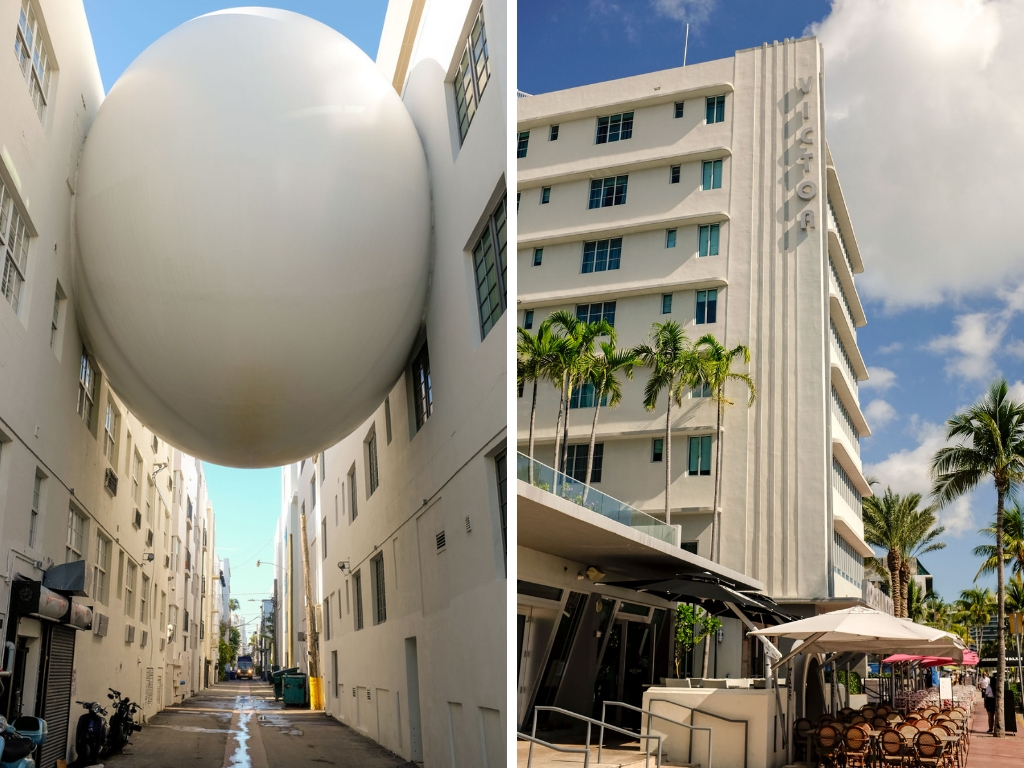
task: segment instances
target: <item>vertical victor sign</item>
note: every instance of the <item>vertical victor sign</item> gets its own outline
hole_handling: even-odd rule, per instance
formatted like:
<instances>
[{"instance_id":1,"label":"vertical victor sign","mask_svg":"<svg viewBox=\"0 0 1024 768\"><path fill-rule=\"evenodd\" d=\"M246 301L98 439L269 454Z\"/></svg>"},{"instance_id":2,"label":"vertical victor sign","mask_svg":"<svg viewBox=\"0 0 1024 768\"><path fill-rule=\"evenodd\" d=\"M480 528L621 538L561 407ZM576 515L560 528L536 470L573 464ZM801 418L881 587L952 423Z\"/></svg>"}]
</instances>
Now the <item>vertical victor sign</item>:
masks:
<instances>
[{"instance_id":1,"label":"vertical victor sign","mask_svg":"<svg viewBox=\"0 0 1024 768\"><path fill-rule=\"evenodd\" d=\"M798 145L795 149L800 150L802 154L796 155L795 164L801 164L805 177L811 172L811 162L814 158L814 125L805 125L797 131ZM803 178L795 183L795 190L797 197L804 201L811 201L816 197L818 190L818 184L813 178ZM801 229L806 230L815 228L815 214L813 208L807 208L798 214L798 219ZM806 123L810 118L808 100L803 99L798 110L802 122ZM812 77L799 79L801 92L806 95L810 92Z\"/></svg>"}]
</instances>

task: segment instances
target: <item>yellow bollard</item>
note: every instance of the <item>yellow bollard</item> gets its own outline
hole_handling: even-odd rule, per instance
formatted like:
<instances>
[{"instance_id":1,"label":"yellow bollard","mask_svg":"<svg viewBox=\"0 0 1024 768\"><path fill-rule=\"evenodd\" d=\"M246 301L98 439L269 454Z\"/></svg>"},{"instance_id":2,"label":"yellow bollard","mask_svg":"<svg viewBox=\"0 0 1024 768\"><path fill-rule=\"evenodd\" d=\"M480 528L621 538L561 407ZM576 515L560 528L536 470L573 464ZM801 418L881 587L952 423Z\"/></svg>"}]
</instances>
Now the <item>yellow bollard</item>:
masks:
<instances>
[{"instance_id":1,"label":"yellow bollard","mask_svg":"<svg viewBox=\"0 0 1024 768\"><path fill-rule=\"evenodd\" d=\"M323 682L323 677L311 677L309 680L310 704L311 710L325 710Z\"/></svg>"}]
</instances>

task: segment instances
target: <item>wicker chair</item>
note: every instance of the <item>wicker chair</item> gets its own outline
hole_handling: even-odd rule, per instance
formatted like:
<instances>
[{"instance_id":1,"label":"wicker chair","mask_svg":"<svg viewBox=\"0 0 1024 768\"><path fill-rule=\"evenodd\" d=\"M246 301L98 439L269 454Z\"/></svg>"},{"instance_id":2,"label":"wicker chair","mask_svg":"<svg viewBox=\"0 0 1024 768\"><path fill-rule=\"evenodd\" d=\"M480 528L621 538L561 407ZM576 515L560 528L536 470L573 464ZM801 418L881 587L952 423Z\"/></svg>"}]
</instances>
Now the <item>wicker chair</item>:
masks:
<instances>
[{"instance_id":1,"label":"wicker chair","mask_svg":"<svg viewBox=\"0 0 1024 768\"><path fill-rule=\"evenodd\" d=\"M810 762L808 738L813 734L814 729L814 725L808 718L800 718L794 722L794 756L797 762Z\"/></svg>"},{"instance_id":2,"label":"wicker chair","mask_svg":"<svg viewBox=\"0 0 1024 768\"><path fill-rule=\"evenodd\" d=\"M911 759L913 754L912 749L909 745L913 743L906 741L896 729L886 728L880 734L877 740L879 763L886 768L895 767L901 768L911 764Z\"/></svg>"},{"instance_id":3,"label":"wicker chair","mask_svg":"<svg viewBox=\"0 0 1024 768\"><path fill-rule=\"evenodd\" d=\"M887 705L882 705L876 708L876 715L886 716L892 712L892 708Z\"/></svg>"},{"instance_id":4,"label":"wicker chair","mask_svg":"<svg viewBox=\"0 0 1024 768\"><path fill-rule=\"evenodd\" d=\"M915 742L915 764L920 768L946 768L950 763L943 743L936 734L926 731L918 733Z\"/></svg>"},{"instance_id":5,"label":"wicker chair","mask_svg":"<svg viewBox=\"0 0 1024 768\"><path fill-rule=\"evenodd\" d=\"M929 730L931 727L931 723L926 719L922 718L914 722L913 724L916 729L921 732Z\"/></svg>"},{"instance_id":6,"label":"wicker chair","mask_svg":"<svg viewBox=\"0 0 1024 768\"><path fill-rule=\"evenodd\" d=\"M841 763L843 739L839 728L831 724L822 724L816 729L814 737L814 745L818 763L826 768L839 768Z\"/></svg>"},{"instance_id":7,"label":"wicker chair","mask_svg":"<svg viewBox=\"0 0 1024 768\"><path fill-rule=\"evenodd\" d=\"M842 757L845 768L867 768L871 760L870 748L871 744L870 738L866 724L847 726L843 739Z\"/></svg>"},{"instance_id":8,"label":"wicker chair","mask_svg":"<svg viewBox=\"0 0 1024 768\"><path fill-rule=\"evenodd\" d=\"M880 715L876 715L871 721L874 729L878 730L883 729L889 726L889 722L885 717Z\"/></svg>"},{"instance_id":9,"label":"wicker chair","mask_svg":"<svg viewBox=\"0 0 1024 768\"><path fill-rule=\"evenodd\" d=\"M844 707L839 710L839 715L841 719L845 722L849 722L849 719L855 714L855 710L849 707Z\"/></svg>"},{"instance_id":10,"label":"wicker chair","mask_svg":"<svg viewBox=\"0 0 1024 768\"><path fill-rule=\"evenodd\" d=\"M959 766L963 765L965 756L962 748L963 740L962 736L954 742L945 742L946 750L951 762ZM932 727L929 732L937 734L941 736L948 737L957 736L952 727L952 721L947 720L945 724L937 724Z\"/></svg>"},{"instance_id":11,"label":"wicker chair","mask_svg":"<svg viewBox=\"0 0 1024 768\"><path fill-rule=\"evenodd\" d=\"M876 714L876 708L869 706L862 707L861 714L870 721Z\"/></svg>"}]
</instances>

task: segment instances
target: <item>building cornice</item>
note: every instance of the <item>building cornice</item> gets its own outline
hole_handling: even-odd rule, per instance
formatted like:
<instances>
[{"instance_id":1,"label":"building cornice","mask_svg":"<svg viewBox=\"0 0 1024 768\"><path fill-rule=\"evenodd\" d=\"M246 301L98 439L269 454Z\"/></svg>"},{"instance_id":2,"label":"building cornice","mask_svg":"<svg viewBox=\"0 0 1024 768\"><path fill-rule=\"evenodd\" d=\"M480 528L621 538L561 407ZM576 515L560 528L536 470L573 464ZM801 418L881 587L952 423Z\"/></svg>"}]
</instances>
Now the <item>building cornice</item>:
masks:
<instances>
[{"instance_id":1,"label":"building cornice","mask_svg":"<svg viewBox=\"0 0 1024 768\"><path fill-rule=\"evenodd\" d=\"M516 246L520 249L541 247L565 243L614 237L661 229L726 222L731 218L726 211L712 211L702 213L667 216L636 217L625 222L620 221L602 226L577 226L531 233L521 233Z\"/></svg>"},{"instance_id":2,"label":"building cornice","mask_svg":"<svg viewBox=\"0 0 1024 768\"><path fill-rule=\"evenodd\" d=\"M832 200L836 218L843 231L845 244L855 273L861 273L865 270L849 214L834 165L828 164L827 169L827 188L828 196Z\"/></svg>"},{"instance_id":3,"label":"building cornice","mask_svg":"<svg viewBox=\"0 0 1024 768\"><path fill-rule=\"evenodd\" d=\"M587 158L557 165L550 165L537 169L517 172L517 189L521 190L552 184L599 178L672 165L731 157L731 151L726 146L715 146L710 148L680 152L665 152L663 147L656 147L645 151L627 152L607 157Z\"/></svg>"},{"instance_id":4,"label":"building cornice","mask_svg":"<svg viewBox=\"0 0 1024 768\"><path fill-rule=\"evenodd\" d=\"M721 277L709 277L695 280L638 281L601 286L581 287L568 290L549 291L523 295L517 299L517 305L529 308L535 308L576 302L580 299L587 299L591 301L607 301L636 296L672 292L682 290L696 290L708 288L723 288L728 286L726 279Z\"/></svg>"}]
</instances>

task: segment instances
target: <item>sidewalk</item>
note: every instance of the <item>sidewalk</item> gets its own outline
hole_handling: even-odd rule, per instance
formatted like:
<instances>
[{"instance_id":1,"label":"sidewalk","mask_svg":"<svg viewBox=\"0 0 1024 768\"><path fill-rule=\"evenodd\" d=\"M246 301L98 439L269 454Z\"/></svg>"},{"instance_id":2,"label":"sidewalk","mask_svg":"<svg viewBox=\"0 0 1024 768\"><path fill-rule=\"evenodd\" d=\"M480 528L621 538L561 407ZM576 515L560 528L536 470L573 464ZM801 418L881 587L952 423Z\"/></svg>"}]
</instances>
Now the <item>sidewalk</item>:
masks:
<instances>
[{"instance_id":1,"label":"sidewalk","mask_svg":"<svg viewBox=\"0 0 1024 768\"><path fill-rule=\"evenodd\" d=\"M1024 764L1024 719L1017 715L1018 729L1016 734L1008 733L1003 739L998 739L987 733L987 715L980 701L971 722L971 740L965 768L1021 768Z\"/></svg>"}]
</instances>

